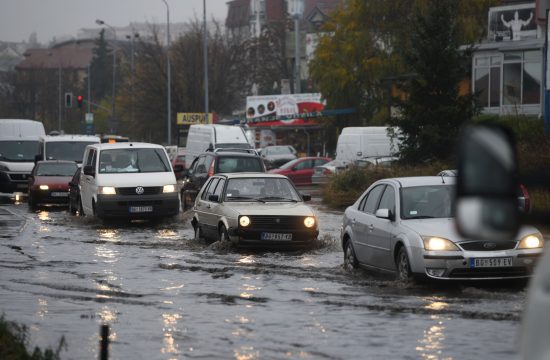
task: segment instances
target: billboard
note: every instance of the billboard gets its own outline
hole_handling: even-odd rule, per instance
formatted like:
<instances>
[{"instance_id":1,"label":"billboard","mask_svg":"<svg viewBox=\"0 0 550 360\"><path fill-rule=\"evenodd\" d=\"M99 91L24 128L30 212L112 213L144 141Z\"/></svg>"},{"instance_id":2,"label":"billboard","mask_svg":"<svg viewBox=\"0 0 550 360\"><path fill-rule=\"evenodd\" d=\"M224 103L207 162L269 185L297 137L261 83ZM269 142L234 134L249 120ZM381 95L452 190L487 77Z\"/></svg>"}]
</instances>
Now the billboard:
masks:
<instances>
[{"instance_id":1,"label":"billboard","mask_svg":"<svg viewBox=\"0 0 550 360\"><path fill-rule=\"evenodd\" d=\"M186 125L201 124L205 124L205 113L177 113L177 125ZM213 122L213 114L209 112L208 117L208 124L212 124Z\"/></svg>"},{"instance_id":2,"label":"billboard","mask_svg":"<svg viewBox=\"0 0 550 360\"><path fill-rule=\"evenodd\" d=\"M320 93L306 93L302 94L267 95L263 96L251 96L247 97L246 106L246 122L252 126L292 126L315 125L311 115L321 112L325 106Z\"/></svg>"},{"instance_id":3,"label":"billboard","mask_svg":"<svg viewBox=\"0 0 550 360\"><path fill-rule=\"evenodd\" d=\"M526 38L536 38L537 34L537 28L535 16L535 2L528 4L523 4L503 6L490 8L489 12L488 27L488 33L489 39L493 41L520 40Z\"/></svg>"}]
</instances>

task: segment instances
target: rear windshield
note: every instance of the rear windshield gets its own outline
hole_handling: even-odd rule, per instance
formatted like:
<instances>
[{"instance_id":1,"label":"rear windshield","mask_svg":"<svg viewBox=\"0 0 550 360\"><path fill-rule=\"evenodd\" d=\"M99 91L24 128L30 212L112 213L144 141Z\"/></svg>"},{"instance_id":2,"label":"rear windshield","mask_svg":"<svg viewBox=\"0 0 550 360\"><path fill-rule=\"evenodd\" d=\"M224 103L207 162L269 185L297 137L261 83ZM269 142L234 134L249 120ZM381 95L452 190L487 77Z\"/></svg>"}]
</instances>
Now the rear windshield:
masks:
<instances>
[{"instance_id":1,"label":"rear windshield","mask_svg":"<svg viewBox=\"0 0 550 360\"><path fill-rule=\"evenodd\" d=\"M262 165L262 161L260 158L252 157L219 157L217 161L216 169L216 173L248 172L264 172L264 169Z\"/></svg>"},{"instance_id":2,"label":"rear windshield","mask_svg":"<svg viewBox=\"0 0 550 360\"><path fill-rule=\"evenodd\" d=\"M73 176L78 168L77 163L42 163L37 165L36 176Z\"/></svg>"},{"instance_id":3,"label":"rear windshield","mask_svg":"<svg viewBox=\"0 0 550 360\"><path fill-rule=\"evenodd\" d=\"M170 172L171 168L163 150L150 148L142 149L137 148L133 149L124 149L102 150L99 161L99 173L132 173L163 172Z\"/></svg>"}]
</instances>

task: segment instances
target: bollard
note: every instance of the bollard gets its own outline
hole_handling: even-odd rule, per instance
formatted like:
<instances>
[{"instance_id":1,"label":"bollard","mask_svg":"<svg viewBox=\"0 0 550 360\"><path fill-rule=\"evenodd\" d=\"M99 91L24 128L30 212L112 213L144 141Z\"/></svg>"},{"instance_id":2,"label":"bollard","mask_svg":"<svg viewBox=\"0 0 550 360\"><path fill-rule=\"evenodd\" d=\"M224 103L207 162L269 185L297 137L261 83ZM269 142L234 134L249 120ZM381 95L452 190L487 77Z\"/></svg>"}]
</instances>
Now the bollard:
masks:
<instances>
[{"instance_id":1,"label":"bollard","mask_svg":"<svg viewBox=\"0 0 550 360\"><path fill-rule=\"evenodd\" d=\"M99 359L102 360L108 360L109 335L109 326L105 324L102 324L100 328L100 334L101 338L100 343L100 354Z\"/></svg>"}]
</instances>

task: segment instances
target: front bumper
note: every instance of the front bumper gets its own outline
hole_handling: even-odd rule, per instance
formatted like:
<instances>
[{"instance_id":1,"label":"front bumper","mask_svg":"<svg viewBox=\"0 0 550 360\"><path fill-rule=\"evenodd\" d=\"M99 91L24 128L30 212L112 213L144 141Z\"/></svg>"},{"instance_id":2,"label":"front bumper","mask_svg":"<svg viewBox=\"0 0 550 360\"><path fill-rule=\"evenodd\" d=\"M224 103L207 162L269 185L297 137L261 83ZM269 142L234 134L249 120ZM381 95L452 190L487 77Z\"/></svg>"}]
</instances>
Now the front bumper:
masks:
<instances>
[{"instance_id":1,"label":"front bumper","mask_svg":"<svg viewBox=\"0 0 550 360\"><path fill-rule=\"evenodd\" d=\"M31 173L17 172L18 173L12 172L0 171L0 193L26 192L27 192L28 188L28 178Z\"/></svg>"},{"instance_id":2,"label":"front bumper","mask_svg":"<svg viewBox=\"0 0 550 360\"><path fill-rule=\"evenodd\" d=\"M35 204L68 204L69 200L69 196L68 190L59 190L53 189L51 190L34 190L30 191L30 193L32 200Z\"/></svg>"},{"instance_id":3,"label":"front bumper","mask_svg":"<svg viewBox=\"0 0 550 360\"><path fill-rule=\"evenodd\" d=\"M236 243L240 247L276 248L280 249L309 247L315 243L319 233L318 229L283 230L279 232L292 235L292 240L262 240L260 235L264 232L275 232L272 230L252 229L232 228L228 229L228 230L228 234L232 242Z\"/></svg>"},{"instance_id":4,"label":"front bumper","mask_svg":"<svg viewBox=\"0 0 550 360\"><path fill-rule=\"evenodd\" d=\"M95 207L96 215L101 218L107 218L111 217L120 218L158 218L177 215L179 212L179 199L177 191L172 193L148 195L106 195L98 194L97 201Z\"/></svg>"},{"instance_id":5,"label":"front bumper","mask_svg":"<svg viewBox=\"0 0 550 360\"><path fill-rule=\"evenodd\" d=\"M413 250L413 256L423 261L423 268L425 275L432 279L451 280L484 280L507 279L519 279L531 277L538 259L542 254L542 249L493 251L465 251L447 252L443 253L417 248ZM489 267L474 267L473 263L473 259L494 259L496 258L511 258L511 266Z\"/></svg>"}]
</instances>

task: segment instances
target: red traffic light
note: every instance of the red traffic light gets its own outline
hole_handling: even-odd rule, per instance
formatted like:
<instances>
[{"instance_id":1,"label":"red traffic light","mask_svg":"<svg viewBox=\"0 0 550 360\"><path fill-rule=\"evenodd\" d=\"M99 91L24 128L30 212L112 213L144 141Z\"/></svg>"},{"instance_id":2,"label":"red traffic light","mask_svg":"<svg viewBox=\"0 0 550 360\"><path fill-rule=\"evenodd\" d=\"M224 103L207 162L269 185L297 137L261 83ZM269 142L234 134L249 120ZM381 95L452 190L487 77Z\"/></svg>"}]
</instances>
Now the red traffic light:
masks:
<instances>
[{"instance_id":1,"label":"red traffic light","mask_svg":"<svg viewBox=\"0 0 550 360\"><path fill-rule=\"evenodd\" d=\"M77 102L78 108L82 108L83 100L84 99L82 95L78 95L77 98Z\"/></svg>"}]
</instances>

